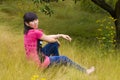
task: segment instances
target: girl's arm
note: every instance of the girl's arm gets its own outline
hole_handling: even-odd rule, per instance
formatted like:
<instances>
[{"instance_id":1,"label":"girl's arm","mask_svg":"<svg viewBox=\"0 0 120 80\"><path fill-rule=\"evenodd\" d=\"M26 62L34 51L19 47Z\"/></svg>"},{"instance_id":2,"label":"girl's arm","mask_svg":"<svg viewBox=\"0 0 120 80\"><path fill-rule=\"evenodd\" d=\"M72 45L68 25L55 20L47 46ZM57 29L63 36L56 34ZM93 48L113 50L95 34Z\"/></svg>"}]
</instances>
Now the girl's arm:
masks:
<instances>
[{"instance_id":1,"label":"girl's arm","mask_svg":"<svg viewBox=\"0 0 120 80\"><path fill-rule=\"evenodd\" d=\"M60 37L65 39L69 41L73 40L70 38L70 36L63 34L51 35L45 35L44 33L40 39L44 41L52 43L53 42L58 42L58 40Z\"/></svg>"}]
</instances>

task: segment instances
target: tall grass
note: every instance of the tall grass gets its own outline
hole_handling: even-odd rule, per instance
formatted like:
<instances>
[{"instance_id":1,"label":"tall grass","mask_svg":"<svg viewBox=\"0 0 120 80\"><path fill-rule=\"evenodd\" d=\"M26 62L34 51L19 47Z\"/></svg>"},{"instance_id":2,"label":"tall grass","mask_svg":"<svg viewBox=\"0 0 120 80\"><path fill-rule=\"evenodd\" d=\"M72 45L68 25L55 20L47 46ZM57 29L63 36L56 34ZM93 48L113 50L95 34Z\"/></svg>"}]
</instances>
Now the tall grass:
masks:
<instances>
[{"instance_id":1,"label":"tall grass","mask_svg":"<svg viewBox=\"0 0 120 80\"><path fill-rule=\"evenodd\" d=\"M119 55L115 57L115 53L112 53L106 56L102 56L102 54L98 47L97 46L85 47L81 44L78 46L76 42L67 43L66 41L62 41L61 43L60 51L61 55L65 55L72 59L74 61L87 68L88 68L93 65L95 66L96 70L93 74L89 76L76 70L76 69L69 67L61 66L48 68L47 70L42 70L37 68L34 63L30 62L27 61L25 55L23 43L23 37L22 33L18 35L13 34L12 32L4 28L7 27L11 27L9 26L2 25L2 27L0 27L0 47L1 45L0 52L1 53L0 60L0 80L33 80L30 78L34 78L37 75L38 80L44 79L47 80L81 80L79 79L86 80L116 80L120 79L120 75L119 77L120 71L120 65L119 61L120 61Z\"/></svg>"}]
</instances>

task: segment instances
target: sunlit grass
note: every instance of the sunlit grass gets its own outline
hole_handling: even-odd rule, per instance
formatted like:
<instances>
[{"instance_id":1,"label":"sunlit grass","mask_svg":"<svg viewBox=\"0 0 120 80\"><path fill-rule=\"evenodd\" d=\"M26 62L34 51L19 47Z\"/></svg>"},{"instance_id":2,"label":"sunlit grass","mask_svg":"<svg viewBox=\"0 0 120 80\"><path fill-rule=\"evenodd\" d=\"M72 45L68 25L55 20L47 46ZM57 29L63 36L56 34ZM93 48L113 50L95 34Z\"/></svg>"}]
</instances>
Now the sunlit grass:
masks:
<instances>
[{"instance_id":1,"label":"sunlit grass","mask_svg":"<svg viewBox=\"0 0 120 80\"><path fill-rule=\"evenodd\" d=\"M102 56L100 55L102 55L101 51L96 47L98 46L93 46L85 48L83 44L81 44L78 46L76 42L73 42L69 43L65 41L62 40L60 50L61 55L65 55L72 59L74 61L87 68L88 68L91 66L95 66L96 70L92 75L89 75L89 76L76 70L76 69L70 67L60 66L48 68L47 70L42 70L37 68L34 63L30 62L27 61L25 55L23 43L23 35L22 33L18 35L14 34L10 31L6 31L8 30L4 28L10 26L4 26L0 27L0 44L1 48L0 49L1 56L0 61L0 80L31 80L34 75L38 75L37 79L34 80L41 80L43 79L48 80L81 80L79 79L86 80L116 80L120 79L120 75L119 77L120 71L120 65L119 60L120 62L119 56L115 56L113 55L114 53L107 56L106 57Z\"/></svg>"}]
</instances>

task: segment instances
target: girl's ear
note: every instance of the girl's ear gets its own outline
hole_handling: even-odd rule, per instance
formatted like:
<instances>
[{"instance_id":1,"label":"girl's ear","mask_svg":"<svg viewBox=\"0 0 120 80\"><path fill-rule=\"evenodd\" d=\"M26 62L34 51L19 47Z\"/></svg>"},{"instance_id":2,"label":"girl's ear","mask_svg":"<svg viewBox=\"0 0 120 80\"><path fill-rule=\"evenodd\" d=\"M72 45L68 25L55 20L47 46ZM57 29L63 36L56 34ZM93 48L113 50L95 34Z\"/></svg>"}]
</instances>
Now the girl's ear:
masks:
<instances>
[{"instance_id":1,"label":"girl's ear","mask_svg":"<svg viewBox=\"0 0 120 80\"><path fill-rule=\"evenodd\" d=\"M26 22L23 22L28 26L30 25Z\"/></svg>"}]
</instances>

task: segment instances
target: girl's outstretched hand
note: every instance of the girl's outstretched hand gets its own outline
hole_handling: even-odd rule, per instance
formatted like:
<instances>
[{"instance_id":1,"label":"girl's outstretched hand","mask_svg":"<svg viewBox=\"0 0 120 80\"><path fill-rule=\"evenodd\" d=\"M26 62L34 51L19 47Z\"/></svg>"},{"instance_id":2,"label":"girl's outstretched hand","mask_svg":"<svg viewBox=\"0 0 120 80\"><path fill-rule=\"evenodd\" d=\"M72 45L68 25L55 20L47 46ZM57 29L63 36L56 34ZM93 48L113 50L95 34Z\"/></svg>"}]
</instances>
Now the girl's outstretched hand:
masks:
<instances>
[{"instance_id":1,"label":"girl's outstretched hand","mask_svg":"<svg viewBox=\"0 0 120 80\"><path fill-rule=\"evenodd\" d=\"M68 35L64 35L63 33L62 38L63 38L71 42L72 38Z\"/></svg>"}]
</instances>

